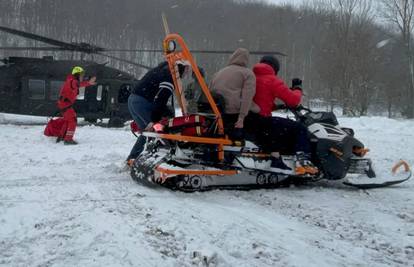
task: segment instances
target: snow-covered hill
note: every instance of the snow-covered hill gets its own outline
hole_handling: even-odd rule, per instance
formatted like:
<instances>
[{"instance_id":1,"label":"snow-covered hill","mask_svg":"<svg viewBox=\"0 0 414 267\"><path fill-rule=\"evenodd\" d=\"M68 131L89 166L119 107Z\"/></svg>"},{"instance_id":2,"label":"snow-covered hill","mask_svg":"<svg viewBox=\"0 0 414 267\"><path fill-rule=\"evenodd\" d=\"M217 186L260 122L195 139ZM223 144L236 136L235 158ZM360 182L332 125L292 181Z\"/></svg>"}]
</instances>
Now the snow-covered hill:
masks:
<instances>
[{"instance_id":1,"label":"snow-covered hill","mask_svg":"<svg viewBox=\"0 0 414 267\"><path fill-rule=\"evenodd\" d=\"M321 182L317 185L271 190L243 191L216 191L189 194L145 188L133 182L128 173L122 170L123 162L135 140L128 129L109 129L91 126L80 127L77 132L78 146L63 146L42 135L43 126L0 125L0 266L236 266L414 266L414 179L396 187L367 191L357 190L343 186L337 182ZM390 166L400 158L407 159L410 164L414 164L414 122L393 120L379 117L341 118L341 124L354 128L358 137L369 147L379 173L386 174Z\"/></svg>"}]
</instances>

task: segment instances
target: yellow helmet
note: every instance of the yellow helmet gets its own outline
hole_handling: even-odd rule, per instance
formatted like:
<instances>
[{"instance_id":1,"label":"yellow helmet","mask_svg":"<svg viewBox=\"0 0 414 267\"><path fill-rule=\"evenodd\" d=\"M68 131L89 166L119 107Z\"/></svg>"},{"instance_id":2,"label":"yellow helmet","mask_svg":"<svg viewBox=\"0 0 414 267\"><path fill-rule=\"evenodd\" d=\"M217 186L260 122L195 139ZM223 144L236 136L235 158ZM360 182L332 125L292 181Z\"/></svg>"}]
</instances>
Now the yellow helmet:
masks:
<instances>
[{"instance_id":1,"label":"yellow helmet","mask_svg":"<svg viewBox=\"0 0 414 267\"><path fill-rule=\"evenodd\" d=\"M72 75L83 73L84 73L84 69L83 68L79 66L75 66L72 70Z\"/></svg>"}]
</instances>

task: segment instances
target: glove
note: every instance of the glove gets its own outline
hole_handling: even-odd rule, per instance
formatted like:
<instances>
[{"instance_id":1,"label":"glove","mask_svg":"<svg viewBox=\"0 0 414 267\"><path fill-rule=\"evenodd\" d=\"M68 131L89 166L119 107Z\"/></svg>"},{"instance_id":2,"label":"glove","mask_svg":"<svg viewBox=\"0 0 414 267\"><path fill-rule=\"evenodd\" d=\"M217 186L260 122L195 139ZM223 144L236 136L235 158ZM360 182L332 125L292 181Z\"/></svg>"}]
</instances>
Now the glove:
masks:
<instances>
[{"instance_id":1,"label":"glove","mask_svg":"<svg viewBox=\"0 0 414 267\"><path fill-rule=\"evenodd\" d=\"M174 108L170 106L166 106L164 110L163 109L162 117L165 117L170 118L175 116L175 112Z\"/></svg>"},{"instance_id":2,"label":"glove","mask_svg":"<svg viewBox=\"0 0 414 267\"><path fill-rule=\"evenodd\" d=\"M231 132L230 136L231 138L231 139L235 140L240 141L244 139L244 130L241 128L234 128Z\"/></svg>"},{"instance_id":3,"label":"glove","mask_svg":"<svg viewBox=\"0 0 414 267\"><path fill-rule=\"evenodd\" d=\"M302 90L302 80L299 78L295 78L293 79L292 80L292 89L297 89Z\"/></svg>"},{"instance_id":4,"label":"glove","mask_svg":"<svg viewBox=\"0 0 414 267\"><path fill-rule=\"evenodd\" d=\"M156 122L160 121L163 117L174 117L175 113L173 108L171 108L168 106L156 106L154 110L151 115L151 120L152 122Z\"/></svg>"}]
</instances>

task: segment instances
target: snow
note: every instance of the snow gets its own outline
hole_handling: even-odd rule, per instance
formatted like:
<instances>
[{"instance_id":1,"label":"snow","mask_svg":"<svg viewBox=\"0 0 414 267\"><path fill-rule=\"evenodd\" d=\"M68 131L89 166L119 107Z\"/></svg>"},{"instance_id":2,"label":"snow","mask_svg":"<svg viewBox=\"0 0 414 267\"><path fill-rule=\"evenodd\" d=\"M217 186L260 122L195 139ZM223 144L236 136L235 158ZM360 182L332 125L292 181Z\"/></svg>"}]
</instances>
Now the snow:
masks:
<instances>
[{"instance_id":1,"label":"snow","mask_svg":"<svg viewBox=\"0 0 414 267\"><path fill-rule=\"evenodd\" d=\"M389 188L366 191L346 187L339 182L320 182L314 185L271 190L239 191L215 191L191 194L146 188L135 183L124 169L124 161L135 139L127 128L113 129L90 126L79 127L76 134L79 146L66 146L42 135L43 126L0 124L0 266L414 266L414 180ZM414 164L414 121L389 119L380 117L363 117L359 118L339 118L343 126L354 128L356 134L371 150L370 155L376 164L377 172L387 176L392 164L402 158ZM8 115L1 115L3 122L10 122Z\"/></svg>"}]
</instances>

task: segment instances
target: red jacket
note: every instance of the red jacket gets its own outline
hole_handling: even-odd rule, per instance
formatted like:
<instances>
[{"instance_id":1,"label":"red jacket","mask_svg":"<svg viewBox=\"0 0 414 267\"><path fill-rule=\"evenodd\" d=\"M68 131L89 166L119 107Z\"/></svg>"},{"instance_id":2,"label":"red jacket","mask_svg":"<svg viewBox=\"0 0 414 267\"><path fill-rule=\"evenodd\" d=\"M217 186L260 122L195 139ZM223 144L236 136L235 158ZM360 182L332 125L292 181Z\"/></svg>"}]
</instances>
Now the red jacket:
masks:
<instances>
[{"instance_id":1,"label":"red jacket","mask_svg":"<svg viewBox=\"0 0 414 267\"><path fill-rule=\"evenodd\" d=\"M291 90L281 79L277 77L272 67L267 64L259 63L254 66L253 71L256 77L256 92L255 96L253 100L260 108L260 115L265 116L271 116L271 112L273 111L275 106L274 102L276 98L281 100L289 107L295 107L299 105L301 101L302 95L301 90Z\"/></svg>"},{"instance_id":2,"label":"red jacket","mask_svg":"<svg viewBox=\"0 0 414 267\"><path fill-rule=\"evenodd\" d=\"M65 82L62 87L60 91L59 98L57 104L59 109L63 109L68 107L74 104L79 93L79 87L86 87L91 85L88 81L84 81L80 83L75 78L73 75L68 75Z\"/></svg>"}]
</instances>

